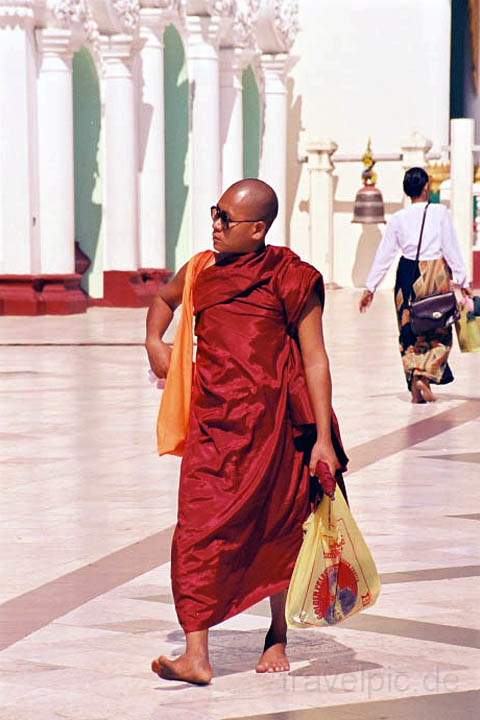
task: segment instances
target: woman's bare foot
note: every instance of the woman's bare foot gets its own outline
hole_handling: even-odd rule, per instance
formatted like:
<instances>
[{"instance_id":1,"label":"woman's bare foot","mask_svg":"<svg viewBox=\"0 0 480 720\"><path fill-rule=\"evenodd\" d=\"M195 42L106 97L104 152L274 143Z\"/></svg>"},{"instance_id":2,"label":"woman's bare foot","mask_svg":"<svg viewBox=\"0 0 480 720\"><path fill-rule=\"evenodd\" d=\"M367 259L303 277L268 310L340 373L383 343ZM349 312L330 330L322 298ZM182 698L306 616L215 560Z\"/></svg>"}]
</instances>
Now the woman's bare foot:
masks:
<instances>
[{"instance_id":1,"label":"woman's bare foot","mask_svg":"<svg viewBox=\"0 0 480 720\"><path fill-rule=\"evenodd\" d=\"M275 636L270 629L266 637L264 650L256 666L256 673L275 672L284 672L290 670L289 660L286 654L286 637Z\"/></svg>"},{"instance_id":2,"label":"woman's bare foot","mask_svg":"<svg viewBox=\"0 0 480 720\"><path fill-rule=\"evenodd\" d=\"M418 386L418 380L414 379L411 386L411 402L414 404L425 404L426 400L423 397Z\"/></svg>"},{"instance_id":3,"label":"woman's bare foot","mask_svg":"<svg viewBox=\"0 0 480 720\"><path fill-rule=\"evenodd\" d=\"M213 675L211 666L206 658L198 658L189 656L185 654L174 660L170 660L163 655L152 661L151 670L165 680L175 680L187 682L198 685L206 685L210 683Z\"/></svg>"},{"instance_id":4,"label":"woman's bare foot","mask_svg":"<svg viewBox=\"0 0 480 720\"><path fill-rule=\"evenodd\" d=\"M412 397L412 403L415 405L424 405L427 401L423 399L422 393L420 391L416 386L417 385L412 385L412 391L411 389Z\"/></svg>"},{"instance_id":5,"label":"woman's bare foot","mask_svg":"<svg viewBox=\"0 0 480 720\"><path fill-rule=\"evenodd\" d=\"M423 380L417 379L416 384L423 398L427 402L435 402L436 398L431 390L428 380Z\"/></svg>"}]
</instances>

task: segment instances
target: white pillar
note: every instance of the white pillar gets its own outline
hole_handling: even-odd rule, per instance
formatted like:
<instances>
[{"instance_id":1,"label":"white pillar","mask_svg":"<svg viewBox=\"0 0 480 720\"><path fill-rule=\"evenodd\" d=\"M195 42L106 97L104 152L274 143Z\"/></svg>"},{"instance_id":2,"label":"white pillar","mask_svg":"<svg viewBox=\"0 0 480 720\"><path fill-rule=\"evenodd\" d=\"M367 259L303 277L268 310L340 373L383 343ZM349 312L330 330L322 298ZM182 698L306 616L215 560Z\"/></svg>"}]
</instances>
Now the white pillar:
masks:
<instances>
[{"instance_id":1,"label":"white pillar","mask_svg":"<svg viewBox=\"0 0 480 720\"><path fill-rule=\"evenodd\" d=\"M307 167L309 172L310 186L309 206L310 224L309 228L310 242L310 262L325 275L327 285L334 286L334 237L333 214L333 175L334 166L331 160L331 156L337 149L337 144L330 140L318 140L310 143L306 148L308 160Z\"/></svg>"},{"instance_id":2,"label":"white pillar","mask_svg":"<svg viewBox=\"0 0 480 720\"><path fill-rule=\"evenodd\" d=\"M260 166L260 178L271 185L277 193L279 204L279 211L277 219L269 232L268 238L270 243L276 245L285 245L287 240L286 213L287 139L287 99L286 76L291 60L288 55L283 53L274 55L262 54L261 59L261 67L263 72L264 88L263 136Z\"/></svg>"},{"instance_id":3,"label":"white pillar","mask_svg":"<svg viewBox=\"0 0 480 720\"><path fill-rule=\"evenodd\" d=\"M402 166L405 171L413 167L417 167L426 168L428 163L427 154L432 146L432 141L417 131L413 131L409 138L404 141L401 148L402 154ZM403 203L404 207L408 207L411 201L407 195L403 194Z\"/></svg>"},{"instance_id":4,"label":"white pillar","mask_svg":"<svg viewBox=\"0 0 480 720\"><path fill-rule=\"evenodd\" d=\"M243 156L243 93L242 74L245 63L245 51L239 48L220 48L220 118L222 191L226 190L230 185L244 177Z\"/></svg>"},{"instance_id":5,"label":"white pillar","mask_svg":"<svg viewBox=\"0 0 480 720\"><path fill-rule=\"evenodd\" d=\"M220 23L219 17L201 16L187 16L188 42L187 56L191 91L191 175L192 251L197 252L211 247L211 226L210 207L218 201L220 194L220 128L218 38Z\"/></svg>"},{"instance_id":6,"label":"white pillar","mask_svg":"<svg viewBox=\"0 0 480 720\"><path fill-rule=\"evenodd\" d=\"M101 38L101 52L104 66L105 104L105 190L104 194L105 226L104 270L136 270L138 266L138 199L137 176L137 146L135 106L135 92L132 68L133 38L128 35L119 34Z\"/></svg>"},{"instance_id":7,"label":"white pillar","mask_svg":"<svg viewBox=\"0 0 480 720\"><path fill-rule=\"evenodd\" d=\"M164 16L162 10L146 8L140 11L140 33L145 42L140 54L140 107L139 111L140 181L140 268L165 268L166 260L165 207L165 134L164 81L164 47L163 36L165 25Z\"/></svg>"},{"instance_id":8,"label":"white pillar","mask_svg":"<svg viewBox=\"0 0 480 720\"><path fill-rule=\"evenodd\" d=\"M33 31L34 19L31 0L10 0L4 5L0 2L0 221L0 274L30 274L40 272L40 262L38 250L38 195L36 114L35 71L35 48Z\"/></svg>"},{"instance_id":9,"label":"white pillar","mask_svg":"<svg viewBox=\"0 0 480 720\"><path fill-rule=\"evenodd\" d=\"M37 87L38 121L40 227L41 274L61 274L74 272L74 178L73 155L72 46L72 33L69 29L48 28L36 31L37 46L39 51L39 69Z\"/></svg>"},{"instance_id":10,"label":"white pillar","mask_svg":"<svg viewBox=\"0 0 480 720\"><path fill-rule=\"evenodd\" d=\"M474 168L473 159L474 129L475 121L471 119L453 119L451 123L451 150L450 154L451 170L451 210L455 229L462 248L463 256L467 270L467 280L472 281L473 263L473 182Z\"/></svg>"},{"instance_id":11,"label":"white pillar","mask_svg":"<svg viewBox=\"0 0 480 720\"><path fill-rule=\"evenodd\" d=\"M405 140L401 147L402 153L402 164L404 169L407 170L413 167L419 167L424 168L428 165L427 154L432 146L432 141L428 139L419 132L418 131L414 131L409 138Z\"/></svg>"}]
</instances>

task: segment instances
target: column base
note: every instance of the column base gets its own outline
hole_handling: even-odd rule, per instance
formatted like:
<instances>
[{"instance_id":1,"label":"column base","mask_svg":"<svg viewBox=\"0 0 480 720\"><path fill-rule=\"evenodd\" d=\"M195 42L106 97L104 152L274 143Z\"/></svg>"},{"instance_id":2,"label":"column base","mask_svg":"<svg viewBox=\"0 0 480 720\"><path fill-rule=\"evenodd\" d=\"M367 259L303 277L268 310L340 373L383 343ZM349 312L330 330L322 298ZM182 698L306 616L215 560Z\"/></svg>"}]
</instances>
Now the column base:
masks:
<instances>
[{"instance_id":1,"label":"column base","mask_svg":"<svg viewBox=\"0 0 480 720\"><path fill-rule=\"evenodd\" d=\"M342 286L341 286L335 282L326 282L325 285L325 289L328 290L335 290L342 289Z\"/></svg>"},{"instance_id":2,"label":"column base","mask_svg":"<svg viewBox=\"0 0 480 720\"><path fill-rule=\"evenodd\" d=\"M473 280L472 284L473 288L480 289L480 249L473 249Z\"/></svg>"},{"instance_id":3,"label":"column base","mask_svg":"<svg viewBox=\"0 0 480 720\"><path fill-rule=\"evenodd\" d=\"M33 316L49 314L56 315L66 315L86 312L89 302L89 298L80 287L81 275L76 273L61 275L0 275L0 315L16 315Z\"/></svg>"},{"instance_id":4,"label":"column base","mask_svg":"<svg viewBox=\"0 0 480 720\"><path fill-rule=\"evenodd\" d=\"M90 305L109 307L148 307L151 303L160 286L166 283L172 275L172 271L165 269L142 269L127 271L108 270L104 272L104 298L90 300Z\"/></svg>"}]
</instances>

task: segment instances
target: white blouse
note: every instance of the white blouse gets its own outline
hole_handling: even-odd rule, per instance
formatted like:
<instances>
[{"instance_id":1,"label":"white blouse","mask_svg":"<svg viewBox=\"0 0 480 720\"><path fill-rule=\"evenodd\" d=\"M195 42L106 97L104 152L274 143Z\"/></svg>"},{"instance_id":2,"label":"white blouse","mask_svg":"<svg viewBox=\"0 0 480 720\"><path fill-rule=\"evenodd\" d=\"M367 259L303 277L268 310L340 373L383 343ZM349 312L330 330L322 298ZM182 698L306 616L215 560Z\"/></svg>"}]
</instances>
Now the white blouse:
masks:
<instances>
[{"instance_id":1,"label":"white blouse","mask_svg":"<svg viewBox=\"0 0 480 720\"><path fill-rule=\"evenodd\" d=\"M415 260L419 238L425 202L417 202L393 214L388 223L383 237L378 248L366 282L366 288L374 293L400 251L406 259ZM447 207L442 204L430 204L427 211L420 254L420 260L431 260L443 257L452 271L453 281L463 287L468 287L465 268L459 243L452 222L451 215Z\"/></svg>"}]
</instances>

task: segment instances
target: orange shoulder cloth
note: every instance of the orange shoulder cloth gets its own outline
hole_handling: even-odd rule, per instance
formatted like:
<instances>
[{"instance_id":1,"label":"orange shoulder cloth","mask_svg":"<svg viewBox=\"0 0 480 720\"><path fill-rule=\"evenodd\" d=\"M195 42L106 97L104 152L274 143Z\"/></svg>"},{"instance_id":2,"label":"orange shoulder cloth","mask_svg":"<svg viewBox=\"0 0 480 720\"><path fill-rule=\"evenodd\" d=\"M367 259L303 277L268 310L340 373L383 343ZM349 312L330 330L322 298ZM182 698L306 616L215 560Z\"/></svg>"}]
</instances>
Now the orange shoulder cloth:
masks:
<instances>
[{"instance_id":1,"label":"orange shoulder cloth","mask_svg":"<svg viewBox=\"0 0 480 720\"><path fill-rule=\"evenodd\" d=\"M159 455L170 454L182 456L185 442L188 432L192 389L193 369L193 318L194 314L193 301L193 289L196 279L201 271L213 263L214 259L214 252L209 250L197 254L188 262L182 300L182 311L174 342L170 366L166 380L157 421L157 441Z\"/></svg>"}]
</instances>

